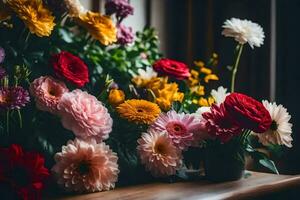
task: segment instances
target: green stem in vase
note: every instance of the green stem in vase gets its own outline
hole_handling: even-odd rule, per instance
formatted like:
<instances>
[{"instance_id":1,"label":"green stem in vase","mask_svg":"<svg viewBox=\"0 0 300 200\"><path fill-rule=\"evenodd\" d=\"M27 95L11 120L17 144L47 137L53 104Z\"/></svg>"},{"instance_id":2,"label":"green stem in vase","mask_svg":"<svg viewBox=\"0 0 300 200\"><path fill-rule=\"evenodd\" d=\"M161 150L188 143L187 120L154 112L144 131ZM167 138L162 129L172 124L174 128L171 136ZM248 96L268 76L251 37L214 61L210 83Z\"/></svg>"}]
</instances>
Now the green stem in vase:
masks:
<instances>
[{"instance_id":1,"label":"green stem in vase","mask_svg":"<svg viewBox=\"0 0 300 200\"><path fill-rule=\"evenodd\" d=\"M9 133L9 128L10 114L10 110L7 110L6 113L6 129L8 135Z\"/></svg>"},{"instance_id":2,"label":"green stem in vase","mask_svg":"<svg viewBox=\"0 0 300 200\"><path fill-rule=\"evenodd\" d=\"M243 44L237 46L237 52L238 50L237 56L235 61L233 70L232 71L231 86L231 93L233 93L235 88L235 82L236 74L237 72L240 59L243 48Z\"/></svg>"}]
</instances>

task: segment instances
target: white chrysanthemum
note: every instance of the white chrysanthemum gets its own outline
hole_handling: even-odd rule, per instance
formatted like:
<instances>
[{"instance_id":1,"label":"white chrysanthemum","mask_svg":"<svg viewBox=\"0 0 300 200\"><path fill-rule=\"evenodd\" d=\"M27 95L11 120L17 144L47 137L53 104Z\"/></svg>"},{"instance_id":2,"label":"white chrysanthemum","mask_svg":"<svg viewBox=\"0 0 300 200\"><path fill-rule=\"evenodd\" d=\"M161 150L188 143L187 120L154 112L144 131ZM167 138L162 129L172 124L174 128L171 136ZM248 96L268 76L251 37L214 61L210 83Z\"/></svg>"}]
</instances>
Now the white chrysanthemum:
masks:
<instances>
[{"instance_id":1,"label":"white chrysanthemum","mask_svg":"<svg viewBox=\"0 0 300 200\"><path fill-rule=\"evenodd\" d=\"M157 77L157 72L154 71L152 67L146 67L146 70L142 69L138 69L138 74L133 75L133 79L134 78L138 77L144 80L151 80L153 78Z\"/></svg>"},{"instance_id":2,"label":"white chrysanthemum","mask_svg":"<svg viewBox=\"0 0 300 200\"><path fill-rule=\"evenodd\" d=\"M87 9L85 9L79 0L64 0L64 3L67 9L69 16L74 17L78 17L82 14L85 14L87 11Z\"/></svg>"},{"instance_id":3,"label":"white chrysanthemum","mask_svg":"<svg viewBox=\"0 0 300 200\"><path fill-rule=\"evenodd\" d=\"M219 86L217 90L212 89L214 90L211 91L211 95L215 100L215 102L218 106L225 101L225 98L230 94L228 93L227 92L227 88L225 88L221 86L220 87Z\"/></svg>"},{"instance_id":4,"label":"white chrysanthemum","mask_svg":"<svg viewBox=\"0 0 300 200\"><path fill-rule=\"evenodd\" d=\"M272 123L269 129L264 133L257 134L258 137L260 142L264 145L275 144L280 145L284 145L288 147L292 147L292 142L293 140L291 136L292 130L292 124L288 122L291 118L291 117L287 111L288 110L281 105L277 105L276 103L269 103L268 101L264 100L262 102L265 107L269 112L272 119Z\"/></svg>"},{"instance_id":5,"label":"white chrysanthemum","mask_svg":"<svg viewBox=\"0 0 300 200\"><path fill-rule=\"evenodd\" d=\"M252 21L247 20L243 20L235 18L231 18L230 20L226 20L223 26L221 26L225 29L223 30L222 35L226 36L227 37L234 37L236 41L240 43L241 44L249 43L252 49L254 46L259 47L264 43L264 39L265 37L264 32L262 28L259 24L251 22Z\"/></svg>"}]
</instances>

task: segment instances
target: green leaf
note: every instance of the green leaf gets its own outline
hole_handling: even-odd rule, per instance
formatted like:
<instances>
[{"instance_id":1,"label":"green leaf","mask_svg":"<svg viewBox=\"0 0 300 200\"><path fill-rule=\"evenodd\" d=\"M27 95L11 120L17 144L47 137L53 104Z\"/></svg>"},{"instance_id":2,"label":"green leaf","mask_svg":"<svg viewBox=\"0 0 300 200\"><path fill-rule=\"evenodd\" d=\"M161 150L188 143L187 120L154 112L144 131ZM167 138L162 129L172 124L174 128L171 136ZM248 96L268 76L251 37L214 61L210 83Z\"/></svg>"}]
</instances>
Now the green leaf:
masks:
<instances>
[{"instance_id":1,"label":"green leaf","mask_svg":"<svg viewBox=\"0 0 300 200\"><path fill-rule=\"evenodd\" d=\"M274 162L271 160L267 158L262 158L264 159L260 159L259 162L260 164L266 167L272 171L277 174L279 174L279 173L276 167Z\"/></svg>"},{"instance_id":2,"label":"green leaf","mask_svg":"<svg viewBox=\"0 0 300 200\"><path fill-rule=\"evenodd\" d=\"M70 35L67 31L63 29L59 29L59 33L61 37L64 41L68 43L72 43L73 41L73 40Z\"/></svg>"}]
</instances>

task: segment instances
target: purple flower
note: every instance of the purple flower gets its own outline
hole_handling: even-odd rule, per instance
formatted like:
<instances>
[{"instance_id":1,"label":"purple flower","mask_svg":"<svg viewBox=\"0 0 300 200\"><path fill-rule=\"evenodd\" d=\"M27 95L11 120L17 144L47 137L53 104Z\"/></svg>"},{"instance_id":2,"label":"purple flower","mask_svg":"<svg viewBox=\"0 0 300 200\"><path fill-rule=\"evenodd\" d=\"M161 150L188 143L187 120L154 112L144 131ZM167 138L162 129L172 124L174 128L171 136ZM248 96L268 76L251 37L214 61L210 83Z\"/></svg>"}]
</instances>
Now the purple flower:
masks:
<instances>
[{"instance_id":1,"label":"purple flower","mask_svg":"<svg viewBox=\"0 0 300 200\"><path fill-rule=\"evenodd\" d=\"M0 67L0 80L4 78L6 76L6 72L4 68Z\"/></svg>"},{"instance_id":2,"label":"purple flower","mask_svg":"<svg viewBox=\"0 0 300 200\"><path fill-rule=\"evenodd\" d=\"M20 86L15 86L17 87L13 87L7 88L9 87L1 88L0 91L0 109L19 109L29 103L30 99L28 91L24 89L24 88Z\"/></svg>"},{"instance_id":3,"label":"purple flower","mask_svg":"<svg viewBox=\"0 0 300 200\"><path fill-rule=\"evenodd\" d=\"M2 63L4 61L5 57L5 51L1 46L0 49L0 63Z\"/></svg>"},{"instance_id":4,"label":"purple flower","mask_svg":"<svg viewBox=\"0 0 300 200\"><path fill-rule=\"evenodd\" d=\"M134 9L128 2L128 0L107 0L105 6L106 14L109 15L116 14L116 16L119 22L120 22L129 15L133 15Z\"/></svg>"},{"instance_id":5,"label":"purple flower","mask_svg":"<svg viewBox=\"0 0 300 200\"><path fill-rule=\"evenodd\" d=\"M117 33L117 37L118 41L117 42L122 45L125 45L133 42L134 38L134 33L133 35L132 29L131 27L127 27L121 24L120 23L117 27L118 29Z\"/></svg>"}]
</instances>

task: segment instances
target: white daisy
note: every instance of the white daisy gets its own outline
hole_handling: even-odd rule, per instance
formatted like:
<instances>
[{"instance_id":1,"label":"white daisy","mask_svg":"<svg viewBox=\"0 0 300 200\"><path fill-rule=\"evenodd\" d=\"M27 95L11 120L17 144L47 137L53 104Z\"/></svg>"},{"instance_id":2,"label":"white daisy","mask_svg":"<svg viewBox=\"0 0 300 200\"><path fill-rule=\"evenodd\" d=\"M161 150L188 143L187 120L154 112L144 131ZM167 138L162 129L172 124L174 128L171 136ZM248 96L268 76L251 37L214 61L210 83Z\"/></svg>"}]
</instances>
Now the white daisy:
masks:
<instances>
[{"instance_id":1,"label":"white daisy","mask_svg":"<svg viewBox=\"0 0 300 200\"><path fill-rule=\"evenodd\" d=\"M250 20L243 20L235 18L231 18L230 20L226 20L223 26L222 26L224 29L221 34L227 37L234 37L236 41L242 44L248 43L251 47L253 50L254 46L259 47L264 43L264 39L265 37L264 32L262 28L259 24L251 22Z\"/></svg>"},{"instance_id":2,"label":"white daisy","mask_svg":"<svg viewBox=\"0 0 300 200\"><path fill-rule=\"evenodd\" d=\"M222 86L220 86L220 88L219 86L217 90L212 89L214 90L211 91L211 95L215 100L215 102L218 106L225 101L225 98L230 94L228 93L227 92L227 88L225 88Z\"/></svg>"},{"instance_id":3,"label":"white daisy","mask_svg":"<svg viewBox=\"0 0 300 200\"><path fill-rule=\"evenodd\" d=\"M288 110L281 105L277 105L276 103L271 103L265 100L262 102L265 107L269 112L272 119L272 123L269 129L264 133L257 134L258 137L260 142L264 145L274 144L281 145L285 145L288 147L292 147L292 144L291 144L293 140L291 136L292 130L292 124L288 122L291 118L291 117L287 111Z\"/></svg>"},{"instance_id":4,"label":"white daisy","mask_svg":"<svg viewBox=\"0 0 300 200\"><path fill-rule=\"evenodd\" d=\"M144 80L151 80L153 78L157 77L157 72L154 71L152 67L146 67L146 70L142 69L138 69L138 74L133 75L133 78L137 78L137 77Z\"/></svg>"}]
</instances>

